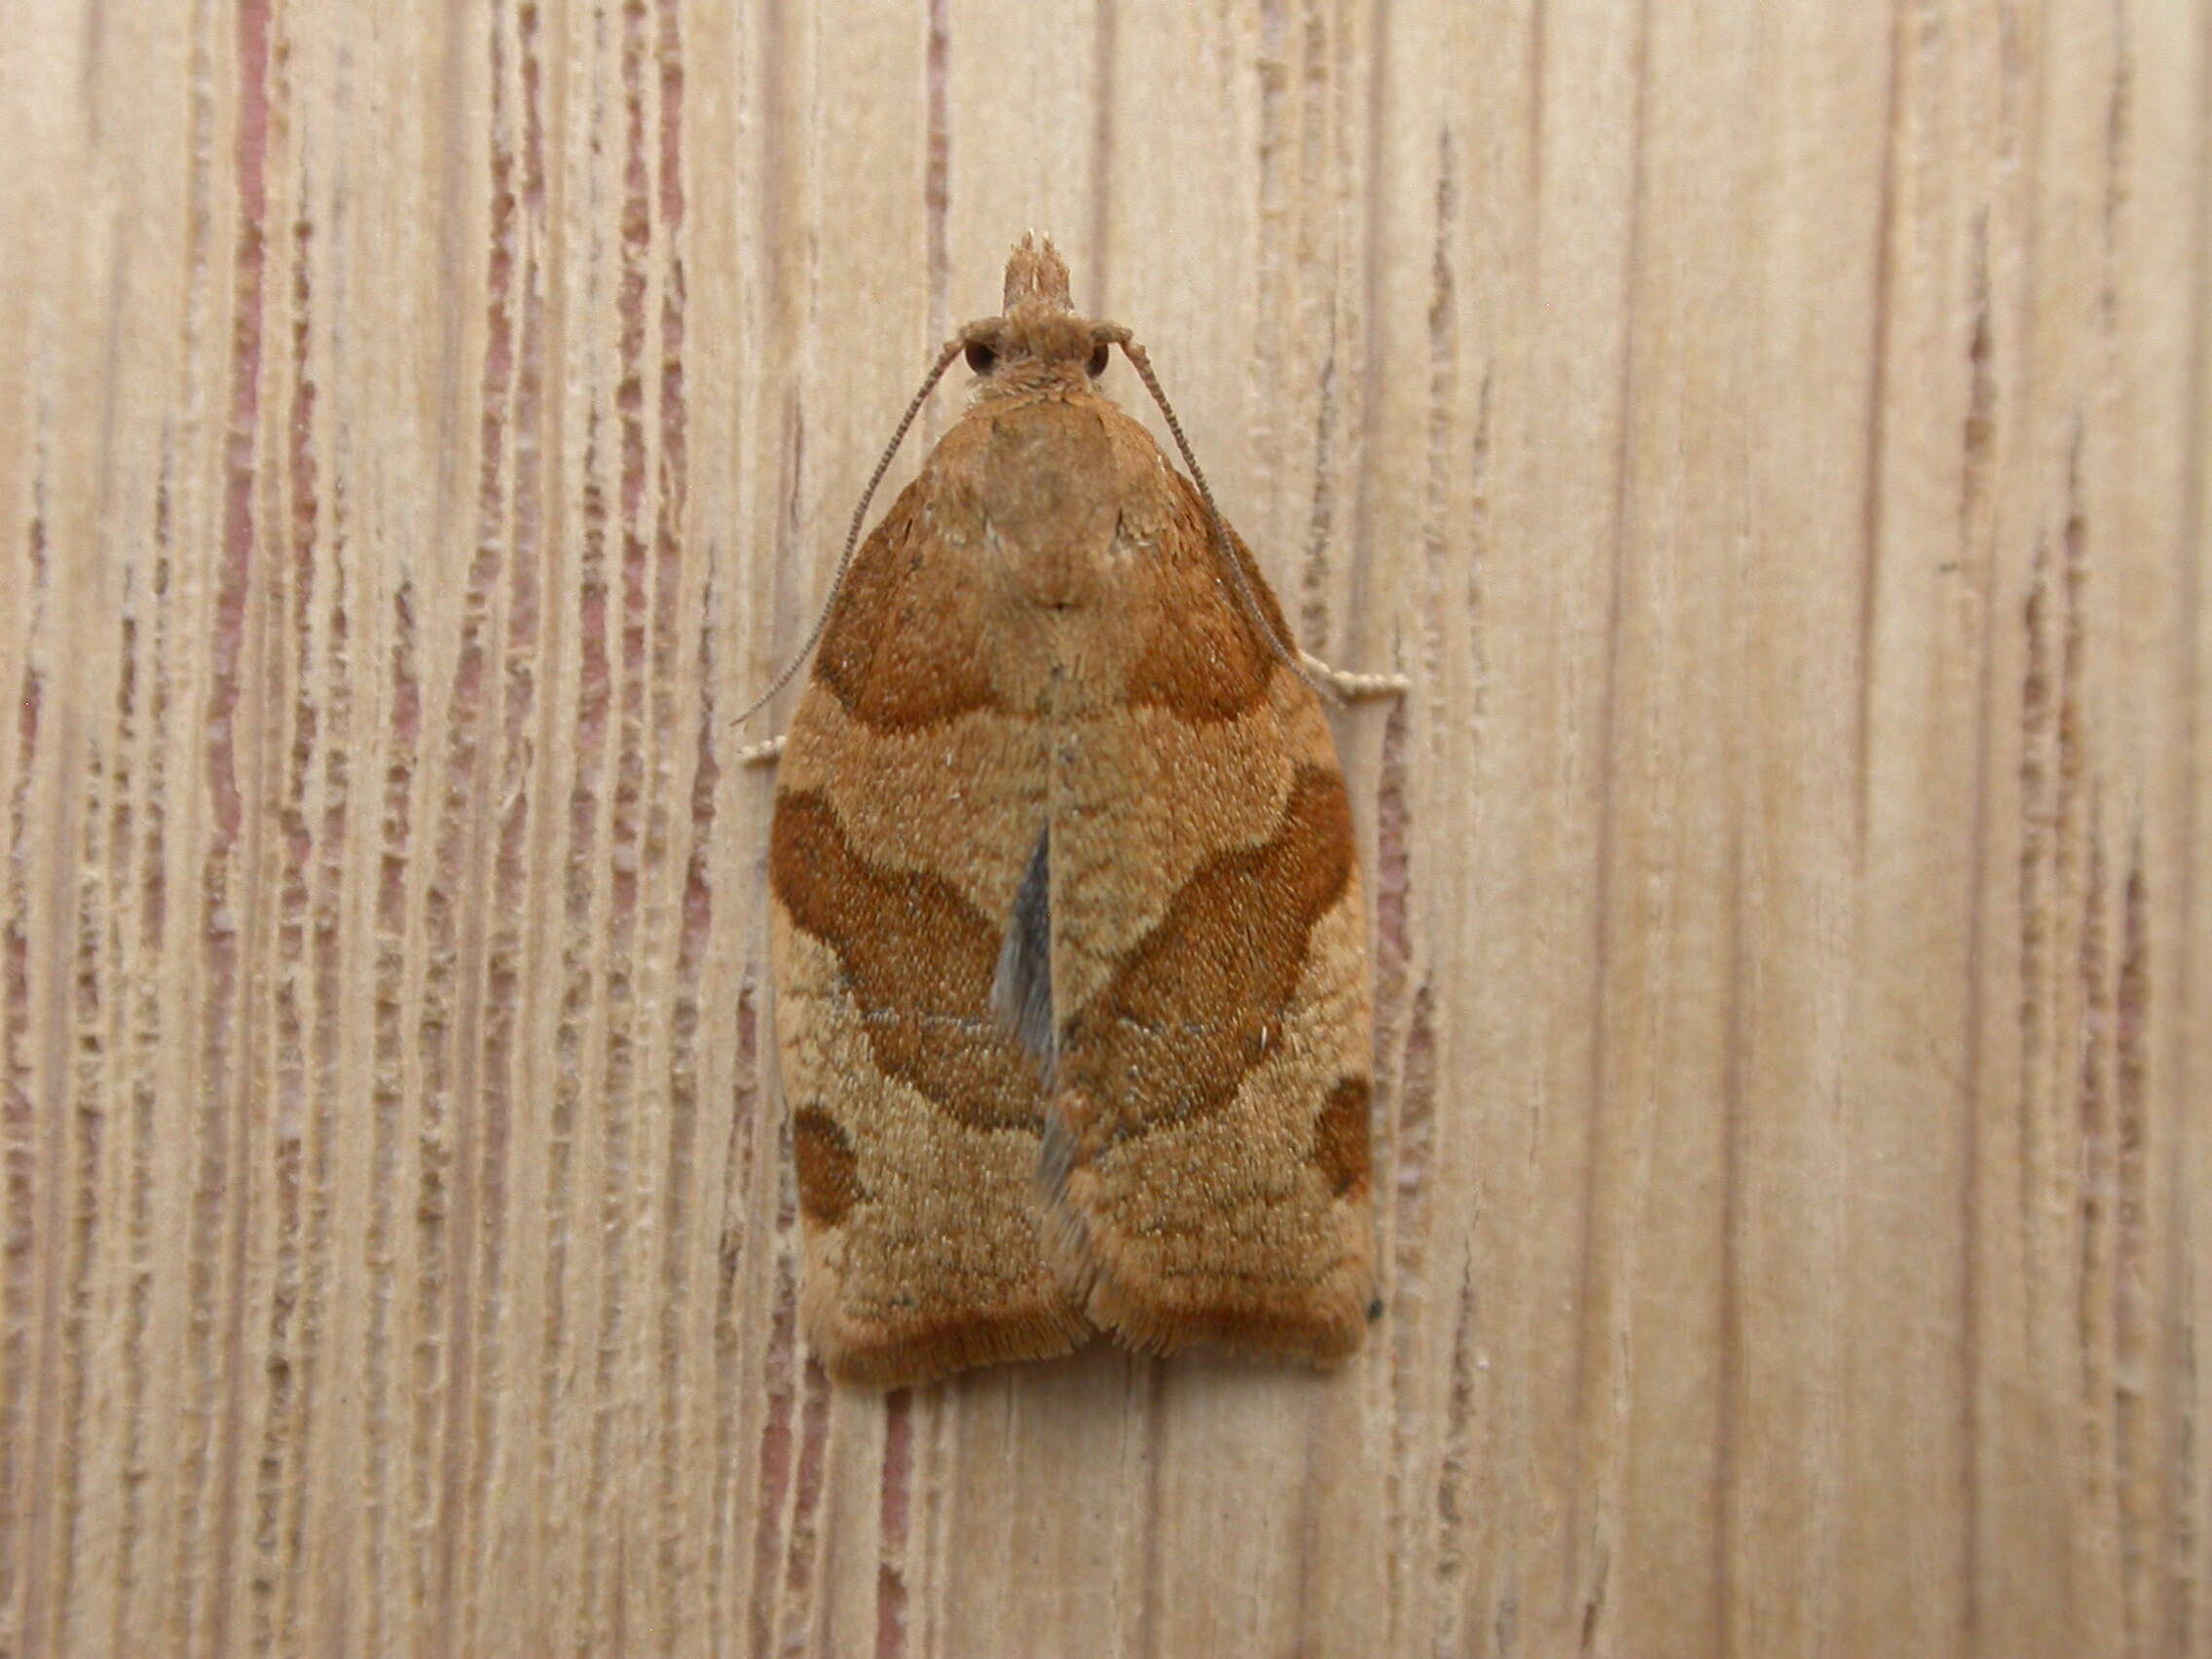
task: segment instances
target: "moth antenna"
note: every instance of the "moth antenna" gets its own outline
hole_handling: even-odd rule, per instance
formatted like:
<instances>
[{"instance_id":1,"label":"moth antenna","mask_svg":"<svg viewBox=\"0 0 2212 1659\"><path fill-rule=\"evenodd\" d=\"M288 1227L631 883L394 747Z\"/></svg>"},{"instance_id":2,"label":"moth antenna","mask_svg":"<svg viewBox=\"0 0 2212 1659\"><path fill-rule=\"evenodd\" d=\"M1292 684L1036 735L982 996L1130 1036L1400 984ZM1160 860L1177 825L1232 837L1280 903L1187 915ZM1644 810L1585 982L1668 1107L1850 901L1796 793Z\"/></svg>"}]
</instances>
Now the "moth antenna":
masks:
<instances>
[{"instance_id":1,"label":"moth antenna","mask_svg":"<svg viewBox=\"0 0 2212 1659\"><path fill-rule=\"evenodd\" d=\"M954 358L968 346L966 332L944 344L897 425L863 493L852 519L839 560L812 629L803 645L776 677L766 691L730 722L740 726L761 711L788 684L818 645L855 555L865 518L873 496L903 441L934 388Z\"/></svg>"},{"instance_id":2,"label":"moth antenna","mask_svg":"<svg viewBox=\"0 0 2212 1659\"><path fill-rule=\"evenodd\" d=\"M1236 557L1225 521L1184 431L1150 364L1147 352L1119 325L1105 325L1095 336L1118 345L1160 409L1206 509L1213 542L1220 561L1229 569L1247 613L1278 658L1310 688L1321 694L1325 688L1305 668L1303 653L1276 633L1244 571L1242 561Z\"/></svg>"}]
</instances>

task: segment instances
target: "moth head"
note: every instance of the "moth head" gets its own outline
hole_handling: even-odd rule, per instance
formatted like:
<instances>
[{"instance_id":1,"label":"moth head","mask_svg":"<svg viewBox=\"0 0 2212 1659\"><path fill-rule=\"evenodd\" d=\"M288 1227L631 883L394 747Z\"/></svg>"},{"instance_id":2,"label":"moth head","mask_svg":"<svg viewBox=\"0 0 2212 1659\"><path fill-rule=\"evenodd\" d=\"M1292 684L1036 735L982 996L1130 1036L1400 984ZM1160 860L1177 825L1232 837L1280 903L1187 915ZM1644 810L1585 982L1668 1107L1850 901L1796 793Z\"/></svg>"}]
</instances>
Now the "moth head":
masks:
<instances>
[{"instance_id":1,"label":"moth head","mask_svg":"<svg viewBox=\"0 0 2212 1659\"><path fill-rule=\"evenodd\" d=\"M1026 235L1012 251L1006 269L1003 314L968 323L961 331L963 353L970 369L981 379L980 391L986 395L1051 391L1080 385L1102 374L1108 362L1110 342L1119 332L1079 315L1072 306L1067 266L1049 239Z\"/></svg>"},{"instance_id":2,"label":"moth head","mask_svg":"<svg viewBox=\"0 0 2212 1659\"><path fill-rule=\"evenodd\" d=\"M1063 379L1077 383L1099 376L1107 365L1109 344L1090 321L1070 312L1051 313L1027 306L1007 316L981 319L965 326L961 334L966 364L975 374L1009 390L1025 388L1044 389L1046 383Z\"/></svg>"}]
</instances>

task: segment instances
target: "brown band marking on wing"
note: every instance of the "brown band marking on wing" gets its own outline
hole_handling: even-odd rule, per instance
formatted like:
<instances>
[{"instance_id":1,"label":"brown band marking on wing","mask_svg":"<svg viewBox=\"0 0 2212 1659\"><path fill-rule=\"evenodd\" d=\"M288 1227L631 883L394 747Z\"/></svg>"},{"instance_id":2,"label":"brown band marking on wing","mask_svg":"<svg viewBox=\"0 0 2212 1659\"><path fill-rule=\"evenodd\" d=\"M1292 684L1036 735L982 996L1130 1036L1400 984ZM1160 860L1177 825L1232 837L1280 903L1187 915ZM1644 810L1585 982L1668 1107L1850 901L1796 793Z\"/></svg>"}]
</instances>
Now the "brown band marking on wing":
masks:
<instances>
[{"instance_id":1,"label":"brown band marking on wing","mask_svg":"<svg viewBox=\"0 0 2212 1659\"><path fill-rule=\"evenodd\" d=\"M1041 1127L1042 1112L1036 1068L989 1012L990 993L1001 933L945 879L924 871L884 869L854 849L829 801L814 791L779 795L771 832L771 887L796 926L835 951L878 1067L972 1128Z\"/></svg>"},{"instance_id":2,"label":"brown band marking on wing","mask_svg":"<svg viewBox=\"0 0 2212 1659\"><path fill-rule=\"evenodd\" d=\"M1083 1093L1109 1140L1178 1124L1220 1111L1235 1098L1241 1079L1281 1039L1282 1019L1303 975L1312 927L1338 903L1352 873L1353 846L1349 808L1341 777L1331 768L1309 766L1298 771L1274 834L1263 843L1217 856L1200 866L1177 892L1158 924L1129 951L1103 992L1073 1018L1062 1057L1061 1082Z\"/></svg>"}]
</instances>

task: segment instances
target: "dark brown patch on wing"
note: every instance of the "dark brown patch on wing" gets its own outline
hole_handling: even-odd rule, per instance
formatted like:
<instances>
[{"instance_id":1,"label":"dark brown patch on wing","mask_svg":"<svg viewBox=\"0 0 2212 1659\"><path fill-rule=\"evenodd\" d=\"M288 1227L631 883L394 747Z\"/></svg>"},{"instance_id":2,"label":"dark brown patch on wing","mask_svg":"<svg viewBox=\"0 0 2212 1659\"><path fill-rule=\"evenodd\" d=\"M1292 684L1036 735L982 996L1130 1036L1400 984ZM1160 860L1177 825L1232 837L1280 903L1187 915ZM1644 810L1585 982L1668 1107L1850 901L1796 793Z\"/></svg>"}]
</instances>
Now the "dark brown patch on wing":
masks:
<instances>
[{"instance_id":1,"label":"dark brown patch on wing","mask_svg":"<svg viewBox=\"0 0 2212 1659\"><path fill-rule=\"evenodd\" d=\"M1336 904L1349 878L1353 858L1350 813L1342 780L1333 769L1307 766L1297 774L1276 833L1262 845L1220 855L1198 868L1175 895L1159 924L1128 952L1106 989L1072 1020L1061 1055L1061 1077L1096 1112L1086 1139L1112 1140L1188 1122L1221 1110L1234 1098L1242 1077L1280 1042L1282 1017L1303 974L1312 926Z\"/></svg>"},{"instance_id":2,"label":"dark brown patch on wing","mask_svg":"<svg viewBox=\"0 0 2212 1659\"><path fill-rule=\"evenodd\" d=\"M930 537L919 534L920 482L909 486L864 544L843 584L817 653L814 674L855 720L879 730L911 731L1000 704L987 669L988 657L944 601L964 578L951 571L932 568Z\"/></svg>"},{"instance_id":3,"label":"dark brown patch on wing","mask_svg":"<svg viewBox=\"0 0 2212 1659\"><path fill-rule=\"evenodd\" d=\"M1367 1185L1370 1177L1370 1113L1371 1084L1367 1078L1344 1077L1336 1084L1317 1117L1309 1158L1329 1183L1333 1196L1341 1198Z\"/></svg>"},{"instance_id":4,"label":"dark brown patch on wing","mask_svg":"<svg viewBox=\"0 0 2212 1659\"><path fill-rule=\"evenodd\" d=\"M1194 487L1177 473L1177 492L1165 531L1155 549L1161 564L1155 579L1161 600L1155 624L1135 649L1126 683L1126 701L1133 706L1159 706L1191 722L1226 721L1260 705L1279 661L1212 544L1209 518ZM1231 530L1231 544L1268 624L1279 639L1287 636L1279 608L1243 541Z\"/></svg>"},{"instance_id":5,"label":"dark brown patch on wing","mask_svg":"<svg viewBox=\"0 0 2212 1659\"><path fill-rule=\"evenodd\" d=\"M948 881L920 870L887 870L859 856L825 797L808 792L778 794L771 833L770 885L796 927L827 943L835 952L880 1070L911 1087L959 1121L977 1128L1039 1127L1042 1115L1034 1065L993 1017L989 1003L1001 934Z\"/></svg>"},{"instance_id":6,"label":"dark brown patch on wing","mask_svg":"<svg viewBox=\"0 0 2212 1659\"><path fill-rule=\"evenodd\" d=\"M858 1178L856 1155L844 1130L827 1111L813 1105L799 1108L793 1116L793 1145L800 1210L807 1219L823 1227L838 1226L855 1203L865 1196Z\"/></svg>"}]
</instances>

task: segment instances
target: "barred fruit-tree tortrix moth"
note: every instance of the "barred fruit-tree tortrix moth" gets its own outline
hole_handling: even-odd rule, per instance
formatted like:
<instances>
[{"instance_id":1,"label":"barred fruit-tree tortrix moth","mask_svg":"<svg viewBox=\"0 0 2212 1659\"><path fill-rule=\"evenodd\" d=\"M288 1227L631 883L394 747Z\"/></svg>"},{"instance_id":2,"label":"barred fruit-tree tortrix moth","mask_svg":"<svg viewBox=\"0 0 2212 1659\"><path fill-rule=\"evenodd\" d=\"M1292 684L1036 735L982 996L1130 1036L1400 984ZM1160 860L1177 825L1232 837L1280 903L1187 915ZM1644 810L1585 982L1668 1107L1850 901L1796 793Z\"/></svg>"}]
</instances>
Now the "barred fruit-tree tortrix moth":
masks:
<instances>
[{"instance_id":1,"label":"barred fruit-tree tortrix moth","mask_svg":"<svg viewBox=\"0 0 2212 1659\"><path fill-rule=\"evenodd\" d=\"M1329 728L1257 567L1201 492L1093 383L1116 345L1159 392L1126 330L1076 315L1058 253L1026 238L1009 259L1003 315L967 325L940 356L906 421L956 354L977 373L974 400L839 575L781 760L771 837L776 1023L805 1240L802 1316L810 1346L838 1379L893 1386L978 1364L1058 1354L1101 1332L1158 1353L1199 1339L1331 1362L1358 1346L1372 1291L1369 1126L1371 1023L1351 817Z\"/></svg>"}]
</instances>

